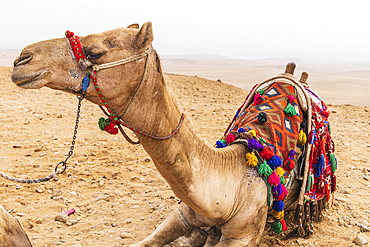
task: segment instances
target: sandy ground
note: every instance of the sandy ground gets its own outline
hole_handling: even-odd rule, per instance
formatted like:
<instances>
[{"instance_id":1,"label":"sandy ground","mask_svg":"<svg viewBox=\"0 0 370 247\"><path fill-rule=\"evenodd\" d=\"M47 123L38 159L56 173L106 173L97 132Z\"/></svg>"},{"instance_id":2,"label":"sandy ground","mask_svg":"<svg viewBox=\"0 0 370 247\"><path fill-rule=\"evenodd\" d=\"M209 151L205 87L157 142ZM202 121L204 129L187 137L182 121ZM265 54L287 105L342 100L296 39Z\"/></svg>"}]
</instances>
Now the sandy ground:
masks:
<instances>
[{"instance_id":1,"label":"sandy ground","mask_svg":"<svg viewBox=\"0 0 370 247\"><path fill-rule=\"evenodd\" d=\"M22 185L0 179L0 204L20 221L34 246L121 246L141 240L151 233L177 205L178 201L163 178L159 174L149 156L141 147L128 144L122 136L112 136L98 130L97 121L102 115L98 107L84 100L82 106L81 115L74 156L70 158L66 172L60 176L58 180L40 184ZM0 67L0 85L3 91L0 98L0 170L14 176L24 178L37 178L49 175L57 163L65 159L70 147L75 123L77 100L75 96L45 88L40 90L26 90L18 88L9 80L11 67ZM370 240L370 232L361 233L356 223L363 219L370 223L370 174L367 168L370 151L370 125L369 108L365 106L339 105L332 104L330 120L339 164L336 200L332 209L326 211L322 222L316 224L314 236L310 239L298 239L283 240L282 236L273 235L268 224L260 246L351 246L354 238L358 235ZM187 117L191 119L194 125L199 131L199 135L213 144L222 134L238 108L244 101L247 91L224 83L194 77L166 74L166 80ZM73 208L77 211L70 216L68 224L58 222L53 219L60 211ZM346 97L343 91L340 97Z\"/></svg>"}]
</instances>

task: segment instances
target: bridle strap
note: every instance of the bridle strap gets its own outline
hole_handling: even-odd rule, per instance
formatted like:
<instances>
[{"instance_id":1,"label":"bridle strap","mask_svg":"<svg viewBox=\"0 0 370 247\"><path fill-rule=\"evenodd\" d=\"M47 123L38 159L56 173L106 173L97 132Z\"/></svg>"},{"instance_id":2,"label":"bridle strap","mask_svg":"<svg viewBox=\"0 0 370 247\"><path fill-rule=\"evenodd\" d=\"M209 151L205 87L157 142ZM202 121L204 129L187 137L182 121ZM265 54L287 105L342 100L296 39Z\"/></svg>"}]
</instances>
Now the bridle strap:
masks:
<instances>
[{"instance_id":1,"label":"bridle strap","mask_svg":"<svg viewBox=\"0 0 370 247\"><path fill-rule=\"evenodd\" d=\"M103 64L97 65L99 64L94 64L92 65L92 69L97 72L100 70L117 66L125 64L133 61L138 60L142 58L147 56L152 53L152 47L150 46L145 52L137 55L134 55L124 59L111 62Z\"/></svg>"}]
</instances>

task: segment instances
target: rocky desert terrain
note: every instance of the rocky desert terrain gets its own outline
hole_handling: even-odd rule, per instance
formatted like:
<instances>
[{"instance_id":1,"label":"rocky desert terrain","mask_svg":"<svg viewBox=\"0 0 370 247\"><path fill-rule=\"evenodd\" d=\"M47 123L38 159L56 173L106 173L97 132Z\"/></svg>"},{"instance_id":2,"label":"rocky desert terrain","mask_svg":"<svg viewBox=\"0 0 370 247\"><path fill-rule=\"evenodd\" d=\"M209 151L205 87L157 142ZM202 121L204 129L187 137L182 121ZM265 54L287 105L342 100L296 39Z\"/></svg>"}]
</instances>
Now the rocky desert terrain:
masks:
<instances>
[{"instance_id":1,"label":"rocky desert terrain","mask_svg":"<svg viewBox=\"0 0 370 247\"><path fill-rule=\"evenodd\" d=\"M34 246L124 246L145 238L176 207L179 201L156 169L148 154L140 146L128 144L122 136L113 136L99 130L97 122L102 115L98 107L87 101L83 101L74 154L68 161L68 169L55 180L40 184L17 184L0 178L0 204L20 221ZM26 90L18 88L10 81L11 67L0 67L0 84L2 91L0 98L0 171L19 178L39 178L49 175L58 163L66 158L70 148L74 129L78 99L75 96L45 88L38 90ZM361 232L358 224L369 226L370 218L370 169L369 165L370 151L370 106L339 105L329 101L330 119L338 159L337 186L333 207L325 211L323 220L315 225L313 238L307 239L291 239L285 240L283 236L272 233L268 223L260 246L355 246L354 239L358 236L370 241L370 232ZM248 92L237 87L218 81L213 81L193 76L165 74L166 80L187 118L192 121L200 136L212 144L221 137ZM72 207L76 210L65 223L53 220L57 214ZM336 97L346 97L345 91L340 91Z\"/></svg>"}]
</instances>

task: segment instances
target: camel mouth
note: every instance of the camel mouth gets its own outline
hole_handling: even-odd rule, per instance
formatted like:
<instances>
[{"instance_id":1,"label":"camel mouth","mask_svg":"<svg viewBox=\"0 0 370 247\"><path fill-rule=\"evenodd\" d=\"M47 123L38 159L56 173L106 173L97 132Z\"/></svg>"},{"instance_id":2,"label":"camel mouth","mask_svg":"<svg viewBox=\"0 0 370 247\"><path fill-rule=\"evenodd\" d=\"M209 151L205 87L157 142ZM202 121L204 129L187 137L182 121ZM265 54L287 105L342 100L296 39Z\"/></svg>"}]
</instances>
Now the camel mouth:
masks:
<instances>
[{"instance_id":1,"label":"camel mouth","mask_svg":"<svg viewBox=\"0 0 370 247\"><path fill-rule=\"evenodd\" d=\"M24 75L20 73L15 73L13 72L11 77L13 84L14 82L17 86L25 88L39 88L43 86L44 85L36 85L38 83L34 83L35 85L29 85L36 81L41 79L50 71L48 70L44 70L40 72L31 73L33 74Z\"/></svg>"}]
</instances>

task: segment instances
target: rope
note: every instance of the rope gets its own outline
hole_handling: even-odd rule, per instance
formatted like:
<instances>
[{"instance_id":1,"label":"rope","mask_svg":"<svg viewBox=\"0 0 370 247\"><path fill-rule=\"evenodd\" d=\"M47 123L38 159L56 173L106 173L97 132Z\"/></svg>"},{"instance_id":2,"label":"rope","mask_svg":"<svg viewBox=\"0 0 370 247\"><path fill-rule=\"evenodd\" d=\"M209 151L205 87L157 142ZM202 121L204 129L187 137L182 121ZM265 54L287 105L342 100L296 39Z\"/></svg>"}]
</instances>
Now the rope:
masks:
<instances>
[{"instance_id":1,"label":"rope","mask_svg":"<svg viewBox=\"0 0 370 247\"><path fill-rule=\"evenodd\" d=\"M57 175L60 174L60 171L54 171L48 176L43 178L35 179L23 179L12 177L3 173L4 172L0 172L0 177L4 178L13 182L20 183L25 183L29 184L32 183L37 183L46 182L54 178L57 178Z\"/></svg>"},{"instance_id":2,"label":"rope","mask_svg":"<svg viewBox=\"0 0 370 247\"><path fill-rule=\"evenodd\" d=\"M151 51L151 49L147 49L145 52L137 55L134 55L130 57L124 59L111 62L103 64L98 65L96 64L92 66L93 70L97 72L102 69L104 69L121 65L140 59L146 56L148 56Z\"/></svg>"}]
</instances>

